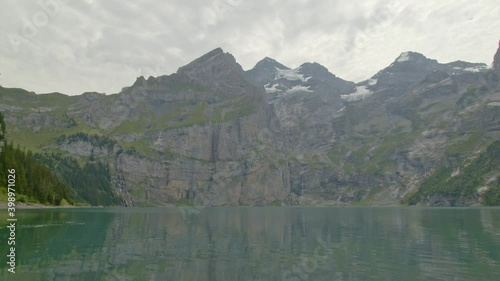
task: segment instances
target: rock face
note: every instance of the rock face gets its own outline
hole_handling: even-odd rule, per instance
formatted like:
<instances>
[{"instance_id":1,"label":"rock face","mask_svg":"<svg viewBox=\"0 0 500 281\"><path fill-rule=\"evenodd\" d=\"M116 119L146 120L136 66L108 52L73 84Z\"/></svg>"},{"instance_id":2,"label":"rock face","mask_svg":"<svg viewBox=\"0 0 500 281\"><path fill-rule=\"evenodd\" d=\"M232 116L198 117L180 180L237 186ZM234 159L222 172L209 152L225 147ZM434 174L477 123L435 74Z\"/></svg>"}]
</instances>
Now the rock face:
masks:
<instances>
[{"instance_id":1,"label":"rock face","mask_svg":"<svg viewBox=\"0 0 500 281\"><path fill-rule=\"evenodd\" d=\"M126 139L132 139L132 143L145 140L154 151L153 154L168 154L159 161L158 156L145 158L141 153L118 157L114 169L125 174L129 184L145 188L144 200L150 203L161 205L183 200L197 204L214 205L249 205L268 204L274 201L284 201L289 193L289 171L275 166L264 157L272 153L278 158L284 158L280 136L281 127L270 106L266 105L257 88L245 80L243 71L232 56L217 49L179 69L175 76L162 79L148 79L140 91L145 90L144 102L157 110L149 122L154 129L146 131L134 140L135 131L131 131L116 137ZM166 113L165 120L151 120L162 111ZM166 98L168 106L160 106L161 100ZM160 93L173 86L172 93ZM140 119L143 112L138 112L136 116ZM131 95L137 95L132 87ZM176 97L171 100L166 95ZM184 81L177 86L179 80Z\"/></svg>"},{"instance_id":2,"label":"rock face","mask_svg":"<svg viewBox=\"0 0 500 281\"><path fill-rule=\"evenodd\" d=\"M410 52L402 53L392 64L369 79L357 84L339 78L317 63L305 63L293 70L270 58L265 58L245 72L231 54L215 49L169 75L137 79L130 87L126 87L117 95L90 93L71 97L59 94L38 95L21 90L0 88L0 109L5 112L8 127L15 128L9 136L16 142L40 152L58 152L83 161L105 161L110 164L113 185L128 205L161 205L184 204L207 205L334 204L362 203L367 204L396 204L419 189L422 183L439 167L457 168L500 136L499 95L498 75L484 65L459 61L447 64L441 64L418 53ZM456 202L442 195L420 199L422 203ZM460 199L466 206L481 202L481 195ZM76 132L101 136L92 138L62 137ZM498 51L493 66L498 70Z\"/></svg>"},{"instance_id":3,"label":"rock face","mask_svg":"<svg viewBox=\"0 0 500 281\"><path fill-rule=\"evenodd\" d=\"M499 46L496 53L494 57L493 65L493 69L497 71L497 72L500 71L500 40L499 42Z\"/></svg>"}]
</instances>

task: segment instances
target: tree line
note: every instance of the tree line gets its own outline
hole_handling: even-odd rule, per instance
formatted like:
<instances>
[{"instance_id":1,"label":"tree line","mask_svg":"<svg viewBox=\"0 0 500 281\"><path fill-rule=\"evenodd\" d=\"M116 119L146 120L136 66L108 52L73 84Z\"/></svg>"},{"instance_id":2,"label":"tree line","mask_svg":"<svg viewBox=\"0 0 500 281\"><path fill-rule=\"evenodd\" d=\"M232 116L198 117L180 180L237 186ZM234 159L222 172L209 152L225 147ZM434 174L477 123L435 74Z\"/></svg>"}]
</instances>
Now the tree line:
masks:
<instances>
[{"instance_id":1,"label":"tree line","mask_svg":"<svg viewBox=\"0 0 500 281\"><path fill-rule=\"evenodd\" d=\"M73 191L73 198L77 201L86 202L95 206L121 205L122 201L113 191L111 180L110 170L108 164L100 161L88 162L81 166L76 159L58 154L52 153L50 154L36 154L35 158L49 167L64 182L70 186Z\"/></svg>"}]
</instances>

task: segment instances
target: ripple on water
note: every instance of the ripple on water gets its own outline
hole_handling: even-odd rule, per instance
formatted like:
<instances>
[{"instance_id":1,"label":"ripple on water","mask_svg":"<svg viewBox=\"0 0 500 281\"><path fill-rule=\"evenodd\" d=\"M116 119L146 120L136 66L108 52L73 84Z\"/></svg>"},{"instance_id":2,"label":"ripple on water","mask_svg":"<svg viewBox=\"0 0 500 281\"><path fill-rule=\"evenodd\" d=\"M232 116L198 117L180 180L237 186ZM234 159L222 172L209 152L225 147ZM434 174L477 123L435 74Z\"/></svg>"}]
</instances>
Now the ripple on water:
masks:
<instances>
[{"instance_id":1,"label":"ripple on water","mask_svg":"<svg viewBox=\"0 0 500 281\"><path fill-rule=\"evenodd\" d=\"M52 222L41 224L20 224L19 223L18 228L22 229L29 228L35 228L52 227L68 225L85 225L85 222L73 221L60 221L56 222Z\"/></svg>"}]
</instances>

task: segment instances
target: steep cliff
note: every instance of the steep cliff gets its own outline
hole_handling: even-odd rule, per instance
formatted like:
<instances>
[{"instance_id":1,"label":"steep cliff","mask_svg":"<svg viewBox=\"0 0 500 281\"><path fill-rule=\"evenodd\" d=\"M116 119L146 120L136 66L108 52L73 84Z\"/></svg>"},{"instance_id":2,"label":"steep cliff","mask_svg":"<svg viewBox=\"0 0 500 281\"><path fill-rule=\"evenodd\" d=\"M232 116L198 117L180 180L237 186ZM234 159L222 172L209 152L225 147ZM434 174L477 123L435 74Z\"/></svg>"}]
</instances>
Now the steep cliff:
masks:
<instances>
[{"instance_id":1,"label":"steep cliff","mask_svg":"<svg viewBox=\"0 0 500 281\"><path fill-rule=\"evenodd\" d=\"M23 91L2 89L2 110L7 112L7 121L16 128L11 135L25 146L40 152L60 152L88 162L90 157L107 161L112 167L113 181L119 194L131 205L203 204L208 205L268 204L277 201L284 201L289 194L289 173L285 158L286 143L281 135L281 127L270 106L266 104L258 89L245 79L243 71L231 55L217 49L181 68L173 75L146 79L140 76L135 83L118 94L108 96L96 93L87 93L80 96L70 97L58 94L37 95ZM116 145L101 147L85 138L74 137L76 132L101 135L116 141ZM63 134L73 137L60 140Z\"/></svg>"},{"instance_id":2,"label":"steep cliff","mask_svg":"<svg viewBox=\"0 0 500 281\"><path fill-rule=\"evenodd\" d=\"M15 128L8 135L21 145L40 153L56 153L76 159L81 165L88 162L107 162L110 168L111 183L126 205L256 205L279 204L399 204L402 199L405 203L438 204L427 190L423 196L415 196L426 179L432 177L440 168L454 172L481 155L491 143L500 138L500 107L499 74L485 65L459 61L443 64L414 52L403 53L390 65L369 79L357 84L339 78L317 63L306 63L295 69L291 69L271 58L265 58L252 69L245 72L231 54L215 49L169 75L137 79L132 85L113 95L86 93L79 96L68 96L57 93L39 95L19 89L0 88L0 111L4 111L9 127ZM471 188L478 192L462 205L480 204L488 190L496 189L495 178L500 172L494 167L479 185Z\"/></svg>"}]
</instances>

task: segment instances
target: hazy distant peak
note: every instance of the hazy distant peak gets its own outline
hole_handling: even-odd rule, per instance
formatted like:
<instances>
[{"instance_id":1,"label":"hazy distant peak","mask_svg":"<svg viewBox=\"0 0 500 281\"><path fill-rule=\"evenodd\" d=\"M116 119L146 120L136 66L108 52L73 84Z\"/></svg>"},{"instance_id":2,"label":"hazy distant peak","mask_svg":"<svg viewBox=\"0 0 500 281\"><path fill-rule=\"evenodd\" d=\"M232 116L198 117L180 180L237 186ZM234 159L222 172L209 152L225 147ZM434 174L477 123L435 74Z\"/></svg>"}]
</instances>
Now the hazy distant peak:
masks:
<instances>
[{"instance_id":1,"label":"hazy distant peak","mask_svg":"<svg viewBox=\"0 0 500 281\"><path fill-rule=\"evenodd\" d=\"M316 62L310 63L311 62L307 62L305 63L304 63L299 67L302 73L307 74L312 74L310 75L321 73L329 73L329 71L327 68L320 64Z\"/></svg>"},{"instance_id":2,"label":"hazy distant peak","mask_svg":"<svg viewBox=\"0 0 500 281\"><path fill-rule=\"evenodd\" d=\"M423 61L430 60L422 54L417 52L408 51L406 52L402 52L398 58L394 61L397 63L412 61Z\"/></svg>"},{"instance_id":3,"label":"hazy distant peak","mask_svg":"<svg viewBox=\"0 0 500 281\"><path fill-rule=\"evenodd\" d=\"M269 57L265 57L256 64L253 69L264 68L271 68L286 69L290 69L290 68L282 64L274 59Z\"/></svg>"}]
</instances>

